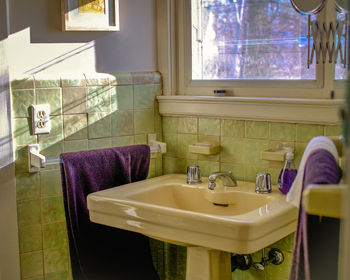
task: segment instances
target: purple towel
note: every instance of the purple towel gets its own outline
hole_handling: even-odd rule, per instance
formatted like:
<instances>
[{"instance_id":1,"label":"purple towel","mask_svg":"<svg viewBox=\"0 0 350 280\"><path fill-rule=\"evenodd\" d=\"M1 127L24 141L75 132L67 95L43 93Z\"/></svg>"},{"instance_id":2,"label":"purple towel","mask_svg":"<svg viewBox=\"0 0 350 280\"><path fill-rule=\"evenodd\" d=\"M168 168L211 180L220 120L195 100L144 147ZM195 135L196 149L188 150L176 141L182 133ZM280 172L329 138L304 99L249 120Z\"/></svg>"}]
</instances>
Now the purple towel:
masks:
<instances>
[{"instance_id":1,"label":"purple towel","mask_svg":"<svg viewBox=\"0 0 350 280\"><path fill-rule=\"evenodd\" d=\"M320 217L307 214L300 204L297 229L295 237L291 270L289 280L313 279L317 280L328 279L337 279L336 273L337 269L336 261L338 257L337 254L332 261L329 257L329 250L337 250L338 243L333 241L339 237L335 233L339 231L339 223L337 223L337 219L323 218L320 221ZM340 179L337 164L332 154L326 150L320 149L311 153L305 165L303 183L303 190L310 184L338 184Z\"/></svg>"},{"instance_id":2,"label":"purple towel","mask_svg":"<svg viewBox=\"0 0 350 280\"><path fill-rule=\"evenodd\" d=\"M143 145L66 153L62 154L61 175L70 251L73 279L95 280L126 279L130 280L159 279L153 266L149 245L148 238L140 234L106 226L90 222L86 198L90 193L145 179L148 175L150 156L150 148Z\"/></svg>"}]
</instances>

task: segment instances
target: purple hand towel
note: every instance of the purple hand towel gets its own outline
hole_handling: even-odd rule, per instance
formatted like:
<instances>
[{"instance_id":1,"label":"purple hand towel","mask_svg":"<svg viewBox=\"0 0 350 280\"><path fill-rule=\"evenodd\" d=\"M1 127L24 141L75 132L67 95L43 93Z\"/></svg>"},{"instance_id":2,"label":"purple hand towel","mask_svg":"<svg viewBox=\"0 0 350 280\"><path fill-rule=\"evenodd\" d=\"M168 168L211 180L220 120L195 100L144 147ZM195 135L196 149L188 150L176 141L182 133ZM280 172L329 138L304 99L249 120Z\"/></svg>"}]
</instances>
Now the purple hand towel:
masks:
<instances>
[{"instance_id":1,"label":"purple hand towel","mask_svg":"<svg viewBox=\"0 0 350 280\"><path fill-rule=\"evenodd\" d=\"M312 215L308 215L302 207L300 197L300 204L297 229L295 237L291 270L289 276L289 280L299 280L303 279L310 280L326 280L337 279L337 258L339 227L339 220L330 218L320 217ZM340 178L336 161L333 155L328 151L320 149L311 153L305 165L302 189L303 190L310 184L335 184L339 183ZM333 259L329 257L330 251L336 254Z\"/></svg>"},{"instance_id":2,"label":"purple hand towel","mask_svg":"<svg viewBox=\"0 0 350 280\"><path fill-rule=\"evenodd\" d=\"M66 153L61 154L61 175L70 251L73 279L78 280L97 280L126 279L130 280L159 279L154 269L147 236L90 222L86 199L88 194L113 187L146 179L149 170L150 150L147 145L137 145L124 147Z\"/></svg>"}]
</instances>

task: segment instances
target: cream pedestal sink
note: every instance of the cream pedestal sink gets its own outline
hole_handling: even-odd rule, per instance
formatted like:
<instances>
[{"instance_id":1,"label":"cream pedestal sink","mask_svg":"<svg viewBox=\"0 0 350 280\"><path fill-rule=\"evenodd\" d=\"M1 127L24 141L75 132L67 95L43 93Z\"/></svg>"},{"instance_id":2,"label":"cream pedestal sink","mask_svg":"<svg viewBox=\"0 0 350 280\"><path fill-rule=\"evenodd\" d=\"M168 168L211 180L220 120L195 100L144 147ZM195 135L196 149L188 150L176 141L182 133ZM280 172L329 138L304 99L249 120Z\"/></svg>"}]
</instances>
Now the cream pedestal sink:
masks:
<instances>
[{"instance_id":1,"label":"cream pedestal sink","mask_svg":"<svg viewBox=\"0 0 350 280\"><path fill-rule=\"evenodd\" d=\"M186 175L170 174L90 194L88 198L88 206L91 221L110 226L141 233L162 240L187 246L187 279L213 280L218 279L222 280L231 279L230 264L230 252L241 254L247 254L255 252L281 239L296 230L297 209L285 201L285 197L274 187L272 194L256 194L254 183L238 182L238 187L228 188L218 186L212 191L207 189L208 181L205 177L202 184L194 185L186 185Z\"/></svg>"}]
</instances>

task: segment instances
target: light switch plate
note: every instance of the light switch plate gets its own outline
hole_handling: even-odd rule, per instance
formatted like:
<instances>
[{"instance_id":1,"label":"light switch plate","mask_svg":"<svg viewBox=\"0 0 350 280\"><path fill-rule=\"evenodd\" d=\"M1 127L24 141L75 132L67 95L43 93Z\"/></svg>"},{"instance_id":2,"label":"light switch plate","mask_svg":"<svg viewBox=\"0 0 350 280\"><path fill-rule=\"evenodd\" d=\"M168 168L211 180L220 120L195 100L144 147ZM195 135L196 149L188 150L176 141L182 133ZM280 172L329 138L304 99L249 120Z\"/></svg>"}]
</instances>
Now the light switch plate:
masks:
<instances>
[{"instance_id":1,"label":"light switch plate","mask_svg":"<svg viewBox=\"0 0 350 280\"><path fill-rule=\"evenodd\" d=\"M50 112L50 105L48 104L41 104L39 105L32 105L31 109L32 123L32 133L36 135L39 134L46 134L50 133L51 129Z\"/></svg>"}]
</instances>

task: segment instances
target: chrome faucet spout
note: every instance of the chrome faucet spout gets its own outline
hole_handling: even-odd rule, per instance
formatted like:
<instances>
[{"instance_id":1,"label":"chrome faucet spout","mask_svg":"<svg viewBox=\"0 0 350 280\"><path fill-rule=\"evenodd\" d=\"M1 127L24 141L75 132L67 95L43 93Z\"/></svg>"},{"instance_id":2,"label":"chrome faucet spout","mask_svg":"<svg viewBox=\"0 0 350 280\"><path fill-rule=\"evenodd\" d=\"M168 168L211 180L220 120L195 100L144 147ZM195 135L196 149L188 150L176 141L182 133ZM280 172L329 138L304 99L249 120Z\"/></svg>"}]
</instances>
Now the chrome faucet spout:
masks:
<instances>
[{"instance_id":1,"label":"chrome faucet spout","mask_svg":"<svg viewBox=\"0 0 350 280\"><path fill-rule=\"evenodd\" d=\"M216 179L218 178L222 178L224 186L229 187L233 187L237 186L237 183L231 171L227 171L229 172L214 172L213 174L209 175L209 182L208 187L211 191L212 190L216 187Z\"/></svg>"}]
</instances>

